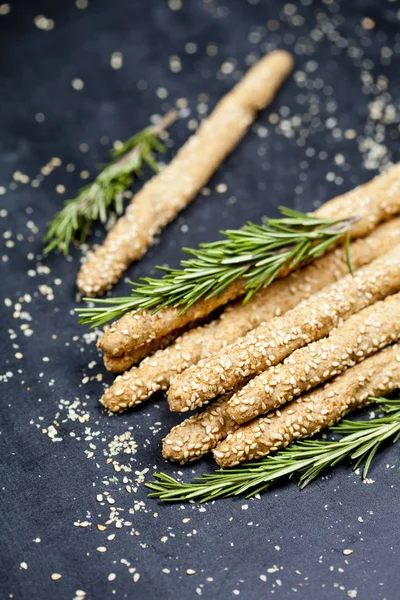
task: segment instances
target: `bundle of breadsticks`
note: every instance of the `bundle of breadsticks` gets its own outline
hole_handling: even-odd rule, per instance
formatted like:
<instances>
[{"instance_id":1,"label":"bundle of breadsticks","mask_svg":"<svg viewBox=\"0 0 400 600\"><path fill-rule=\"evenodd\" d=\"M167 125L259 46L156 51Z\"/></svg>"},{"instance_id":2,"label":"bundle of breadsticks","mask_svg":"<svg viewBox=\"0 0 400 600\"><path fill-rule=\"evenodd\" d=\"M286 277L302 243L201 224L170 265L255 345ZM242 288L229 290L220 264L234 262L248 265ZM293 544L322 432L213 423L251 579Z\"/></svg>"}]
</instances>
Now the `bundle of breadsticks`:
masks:
<instances>
[{"instance_id":1,"label":"bundle of breadsticks","mask_svg":"<svg viewBox=\"0 0 400 600\"><path fill-rule=\"evenodd\" d=\"M147 311L127 314L109 328L98 343L111 370L123 370L140 361L116 379L113 385L104 392L101 402L109 411L120 412L143 402L158 390L168 390L168 401L171 411L186 412L212 402L205 410L188 418L172 429L163 442L163 456L180 463L197 459L211 450L220 466L230 466L274 451L301 437L310 436L337 421L349 411L367 404L369 396L385 394L400 386L400 215L400 170L400 163L369 182L325 204L313 214L326 218L358 217L351 230L350 255L354 273L349 274L345 248L340 245L308 265L289 273L287 269L270 285L258 291L246 305L241 301L245 288L239 280L222 295L198 301L183 313L177 308L167 307L154 314ZM192 326L201 319L205 319L219 306L223 313L206 324Z\"/></svg>"}]
</instances>

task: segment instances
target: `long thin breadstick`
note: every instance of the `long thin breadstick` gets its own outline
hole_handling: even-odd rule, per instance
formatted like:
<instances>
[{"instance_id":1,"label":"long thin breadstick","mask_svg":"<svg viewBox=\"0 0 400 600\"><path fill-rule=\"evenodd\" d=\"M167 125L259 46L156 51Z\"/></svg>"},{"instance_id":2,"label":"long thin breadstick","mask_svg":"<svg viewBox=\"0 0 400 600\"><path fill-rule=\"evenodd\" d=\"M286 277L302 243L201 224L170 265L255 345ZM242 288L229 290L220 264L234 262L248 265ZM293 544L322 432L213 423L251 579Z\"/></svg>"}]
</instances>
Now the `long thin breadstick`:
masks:
<instances>
[{"instance_id":1,"label":"long thin breadstick","mask_svg":"<svg viewBox=\"0 0 400 600\"><path fill-rule=\"evenodd\" d=\"M179 212L189 204L226 157L235 147L244 135L258 112L270 103L293 67L293 60L290 54L284 51L274 51L253 66L235 88L220 101L210 116L184 145L168 166L161 172L150 180L133 199L125 214L112 229L103 244L91 255L78 274L77 284L79 289L87 295L97 296L102 294L116 283L130 263L140 258L146 251L155 236L162 228L176 217Z\"/></svg>"},{"instance_id":2,"label":"long thin breadstick","mask_svg":"<svg viewBox=\"0 0 400 600\"><path fill-rule=\"evenodd\" d=\"M223 467L232 466L244 461L262 457L283 447L300 438L309 437L340 420L348 412L366 405L370 396L383 395L400 387L400 344L395 344L378 352L364 361L349 369L324 386L308 393L287 405L281 410L277 410L264 417L260 417L241 427L227 437L213 452L217 463Z\"/></svg>"},{"instance_id":3,"label":"long thin breadstick","mask_svg":"<svg viewBox=\"0 0 400 600\"><path fill-rule=\"evenodd\" d=\"M153 340L146 344L139 346L128 353L116 357L105 354L103 355L104 365L108 371L116 373L124 372L132 366L150 355L154 354L157 350L161 350L170 344L182 334L182 329L171 332L165 336Z\"/></svg>"},{"instance_id":4,"label":"long thin breadstick","mask_svg":"<svg viewBox=\"0 0 400 600\"><path fill-rule=\"evenodd\" d=\"M168 399L171 410L184 412L190 410L231 389L246 377L258 374L267 368L276 365L297 349L325 336L343 320L379 300L400 290L400 244L383 256L355 272L355 277L350 274L315 294L281 317L277 317L269 323L261 325L223 350L191 367L174 379L169 390Z\"/></svg>"},{"instance_id":5,"label":"long thin breadstick","mask_svg":"<svg viewBox=\"0 0 400 600\"><path fill-rule=\"evenodd\" d=\"M200 414L194 415L184 421L173 428L163 441L163 449L162 451L164 458L183 463L199 459L203 455L210 451L229 434L240 426L228 417L225 412L226 405L231 397L233 392L225 395L216 401Z\"/></svg>"},{"instance_id":6,"label":"long thin breadstick","mask_svg":"<svg viewBox=\"0 0 400 600\"><path fill-rule=\"evenodd\" d=\"M164 333L175 330L174 324L181 328L194 321L204 318L220 306L244 293L242 282L237 282L226 290L222 296L215 296L203 301L201 305L197 302L189 308L181 317L177 318L178 309L163 309L153 315L150 310L135 314L129 313L111 325L97 344L99 349L110 356L120 356L141 345L168 334ZM135 322L140 323L139 328L145 327L148 334L147 338L136 332Z\"/></svg>"},{"instance_id":7,"label":"long thin breadstick","mask_svg":"<svg viewBox=\"0 0 400 600\"><path fill-rule=\"evenodd\" d=\"M104 352L110 355L120 355L136 346L140 345L180 327L194 319L206 315L214 309L243 294L243 286L236 281L222 296L198 301L189 309L181 314L181 309L177 307L167 307L154 314L149 311L143 311L139 313L130 312L114 323L99 341L98 346ZM400 213L400 162L388 171L359 187L326 203L316 212L317 216L331 216L338 219L354 215L363 217L353 228L351 234L353 238L359 237L373 230L378 223ZM280 276L287 275L288 271L281 271Z\"/></svg>"},{"instance_id":8,"label":"long thin breadstick","mask_svg":"<svg viewBox=\"0 0 400 600\"><path fill-rule=\"evenodd\" d=\"M227 415L240 425L260 415L289 402L294 398L360 362L380 349L400 339L400 293L372 305L352 316L337 328L331 331L328 337L321 339L295 351L281 364L271 368L254 378L243 388L232 397L226 408Z\"/></svg>"},{"instance_id":9,"label":"long thin breadstick","mask_svg":"<svg viewBox=\"0 0 400 600\"><path fill-rule=\"evenodd\" d=\"M351 237L362 237L371 231L381 222L394 216L400 212L400 162L384 173L372 180L373 185L366 184L356 188L351 192L338 197L325 203L313 213L317 217L327 219L344 219L356 215L361 218L352 226Z\"/></svg>"},{"instance_id":10,"label":"long thin breadstick","mask_svg":"<svg viewBox=\"0 0 400 600\"><path fill-rule=\"evenodd\" d=\"M302 300L346 274L348 270L344 248L340 247L307 266L257 292L247 304L237 301L226 309L218 320L184 333L175 343L145 360L137 367L117 378L112 386L106 390L101 401L109 410L119 412L144 401L156 390L166 390L174 377L198 361L211 355L262 323L293 308ZM400 242L400 217L381 225L365 238L352 242L350 248L351 260L355 269L367 264ZM114 361L120 360L107 358Z\"/></svg>"}]
</instances>

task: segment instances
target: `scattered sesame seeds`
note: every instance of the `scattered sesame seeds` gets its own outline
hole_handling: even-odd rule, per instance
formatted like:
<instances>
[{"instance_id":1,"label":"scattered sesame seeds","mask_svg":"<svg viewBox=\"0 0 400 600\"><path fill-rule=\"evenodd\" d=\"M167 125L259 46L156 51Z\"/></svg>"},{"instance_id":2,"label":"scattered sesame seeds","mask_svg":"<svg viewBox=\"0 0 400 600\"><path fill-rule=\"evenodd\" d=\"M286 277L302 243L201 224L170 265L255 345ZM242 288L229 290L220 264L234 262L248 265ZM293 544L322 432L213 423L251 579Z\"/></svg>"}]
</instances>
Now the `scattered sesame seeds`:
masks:
<instances>
[{"instance_id":1,"label":"scattered sesame seeds","mask_svg":"<svg viewBox=\"0 0 400 600\"><path fill-rule=\"evenodd\" d=\"M231 74L233 73L235 66L233 62L227 61L221 65L221 69L222 73L226 75Z\"/></svg>"},{"instance_id":2,"label":"scattered sesame seeds","mask_svg":"<svg viewBox=\"0 0 400 600\"><path fill-rule=\"evenodd\" d=\"M71 82L71 84L74 90L79 91L83 89L84 87L84 82L82 79L78 78L74 78Z\"/></svg>"},{"instance_id":3,"label":"scattered sesame seeds","mask_svg":"<svg viewBox=\"0 0 400 600\"><path fill-rule=\"evenodd\" d=\"M37 28L44 31L50 31L54 29L55 23L53 19L45 17L44 15L39 15L34 18L34 23Z\"/></svg>"},{"instance_id":4,"label":"scattered sesame seeds","mask_svg":"<svg viewBox=\"0 0 400 600\"><path fill-rule=\"evenodd\" d=\"M4 3L0 4L0 16L4 16L10 13L11 9L11 5L8 3Z\"/></svg>"},{"instance_id":5,"label":"scattered sesame seeds","mask_svg":"<svg viewBox=\"0 0 400 600\"><path fill-rule=\"evenodd\" d=\"M116 70L122 69L123 65L123 54L120 52L113 52L111 56L110 63L112 68Z\"/></svg>"},{"instance_id":6,"label":"scattered sesame seeds","mask_svg":"<svg viewBox=\"0 0 400 600\"><path fill-rule=\"evenodd\" d=\"M193 42L188 42L185 46L185 50L187 54L194 54L197 52L198 48L197 44Z\"/></svg>"},{"instance_id":7,"label":"scattered sesame seeds","mask_svg":"<svg viewBox=\"0 0 400 600\"><path fill-rule=\"evenodd\" d=\"M178 73L182 70L182 66L180 57L176 55L174 55L169 58L169 64L170 70L174 73Z\"/></svg>"},{"instance_id":8,"label":"scattered sesame seeds","mask_svg":"<svg viewBox=\"0 0 400 600\"><path fill-rule=\"evenodd\" d=\"M166 88L162 87L156 90L156 95L157 93L158 98L163 99L167 98L168 96L168 92Z\"/></svg>"},{"instance_id":9,"label":"scattered sesame seeds","mask_svg":"<svg viewBox=\"0 0 400 600\"><path fill-rule=\"evenodd\" d=\"M182 0L168 0L168 4L169 8L173 11L179 11L182 7Z\"/></svg>"}]
</instances>

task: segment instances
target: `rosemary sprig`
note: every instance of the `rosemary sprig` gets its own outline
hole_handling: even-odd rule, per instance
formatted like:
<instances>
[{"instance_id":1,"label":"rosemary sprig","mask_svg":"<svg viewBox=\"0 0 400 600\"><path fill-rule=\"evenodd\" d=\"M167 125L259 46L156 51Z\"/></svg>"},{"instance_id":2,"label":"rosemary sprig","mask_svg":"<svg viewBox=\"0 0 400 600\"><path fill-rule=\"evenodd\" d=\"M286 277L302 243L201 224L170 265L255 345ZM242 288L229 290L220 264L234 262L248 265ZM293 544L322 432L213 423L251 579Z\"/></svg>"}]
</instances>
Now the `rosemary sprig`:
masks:
<instances>
[{"instance_id":1,"label":"rosemary sprig","mask_svg":"<svg viewBox=\"0 0 400 600\"><path fill-rule=\"evenodd\" d=\"M267 489L273 484L291 477L296 474L299 479L299 485L302 489L328 467L333 467L347 457L354 461L354 469L364 462L362 477L366 478L374 456L382 444L391 438L394 444L400 437L400 400L389 400L385 398L369 398L378 405L385 415L368 421L343 420L329 431L344 435L339 441L307 440L294 443L277 453L259 461L249 462L234 468L207 473L186 484L178 481L164 473L155 473L156 482L146 483L147 487L154 491L148 495L169 502L182 502L192 500L202 502L244 494L248 498Z\"/></svg>"},{"instance_id":2,"label":"rosemary sprig","mask_svg":"<svg viewBox=\"0 0 400 600\"><path fill-rule=\"evenodd\" d=\"M201 298L206 298L223 293L229 285L241 278L244 280L246 292L244 302L248 301L256 291L272 282L283 268L299 266L321 255L346 233L347 256L350 272L351 268L348 250L350 228L357 219L331 220L321 219L284 207L280 207L282 218L266 219L262 226L249 222L241 229L221 232L225 239L209 243L201 243L197 249L183 248L184 252L192 257L181 261L181 269L176 269L159 266L157 268L166 274L160 279L146 277L137 282L131 282L133 287L131 296L126 297L103 299L83 298L87 302L93 302L95 306L76 309L81 318L80 322L95 327L121 316L126 312L134 310L153 309L155 313L165 306L179 306L184 311Z\"/></svg>"},{"instance_id":3,"label":"rosemary sprig","mask_svg":"<svg viewBox=\"0 0 400 600\"><path fill-rule=\"evenodd\" d=\"M75 239L83 243L93 222L99 220L104 224L112 210L119 216L123 211L123 194L132 184L134 175L141 176L145 165L150 166L154 171L158 171L158 165L154 156L154 152L164 152L165 148L159 139L160 134L176 119L176 111L170 111L156 126L150 126L135 135L110 152L112 162L102 170L93 182L82 188L76 198L66 201L63 208L56 214L48 225L48 229L43 241L47 244L44 250L45 254L57 248L68 256L70 243Z\"/></svg>"}]
</instances>

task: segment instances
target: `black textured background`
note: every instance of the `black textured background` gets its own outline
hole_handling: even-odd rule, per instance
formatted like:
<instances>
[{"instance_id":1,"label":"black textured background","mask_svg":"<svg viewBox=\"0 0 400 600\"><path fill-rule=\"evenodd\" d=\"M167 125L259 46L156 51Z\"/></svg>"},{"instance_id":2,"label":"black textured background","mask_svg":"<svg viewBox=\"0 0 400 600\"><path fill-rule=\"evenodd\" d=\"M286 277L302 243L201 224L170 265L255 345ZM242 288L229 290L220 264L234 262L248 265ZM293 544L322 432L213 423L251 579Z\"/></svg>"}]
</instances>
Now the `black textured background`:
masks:
<instances>
[{"instance_id":1,"label":"black textured background","mask_svg":"<svg viewBox=\"0 0 400 600\"><path fill-rule=\"evenodd\" d=\"M199 94L208 94L210 109L251 60L278 46L296 53L296 73L238 148L210 182L210 196L201 196L168 228L140 264L128 269L131 279L150 272L156 263L178 264L180 246L217 238L219 228L240 226L247 218L258 221L263 214L273 215L279 203L305 210L372 177L378 168L399 159L399 142L393 110L399 94L399 3L384 0L347 2L212 1L184 0L182 5L164 0L90 0L87 9L78 8L72 0L12 1L9 14L0 2L0 217L3 261L1 267L2 314L0 331L1 367L1 415L0 598L73 600L76 590L83 590L89 600L114 598L219 599L239 597L249 600L264 598L333 599L348 598L394 600L400 597L398 447L389 448L376 459L371 476L376 482L368 486L345 466L300 492L290 483L255 500L236 499L205 505L163 506L148 498L143 483L133 494L127 494L122 473L115 473L105 454L112 437L129 431L139 446L136 455L116 458L133 468L130 478L143 469L177 471L160 458L160 439L180 417L170 415L161 397L124 416L109 418L98 407L102 386L93 376L104 372L93 341L88 340L72 312L76 302L74 282L81 252L74 250L71 261L57 255L42 259L41 237L52 214L82 183L78 173L106 161L108 144L99 141L123 139L147 124L152 114L161 114L184 96L192 113L174 126L171 135L177 147L187 138L189 120L197 117ZM114 499L124 524L118 530L113 523L100 532L96 525L106 523L111 505L95 500L106 489ZM181 470L185 478L213 467L210 460ZM54 20L54 29L45 32L33 24L38 14ZM36 177L53 156L63 161L49 176ZM117 51L123 52L123 68L116 70L110 67L110 55ZM179 55L183 70L174 74L169 67L169 56ZM233 74L221 74L220 65L234 59ZM75 77L84 80L84 89L76 92L70 84ZM20 171L41 184L20 183ZM128 293L129 285L121 281L114 293ZM156 91L166 87L169 96L161 101ZM209 43L218 45L217 56L210 56ZM189 42L198 44L194 54L184 48ZM217 193L218 183L227 183L227 192ZM25 323L34 332L29 338L21 328ZM68 191L60 195L54 188L62 183ZM55 571L63 576L58 582L50 579ZM90 523L86 528L73 525L77 521ZM76 166L74 173L65 168L70 162ZM133 583L134 568L141 578ZM76 399L75 412L67 408ZM105 554L95 550L105 545Z\"/></svg>"}]
</instances>

